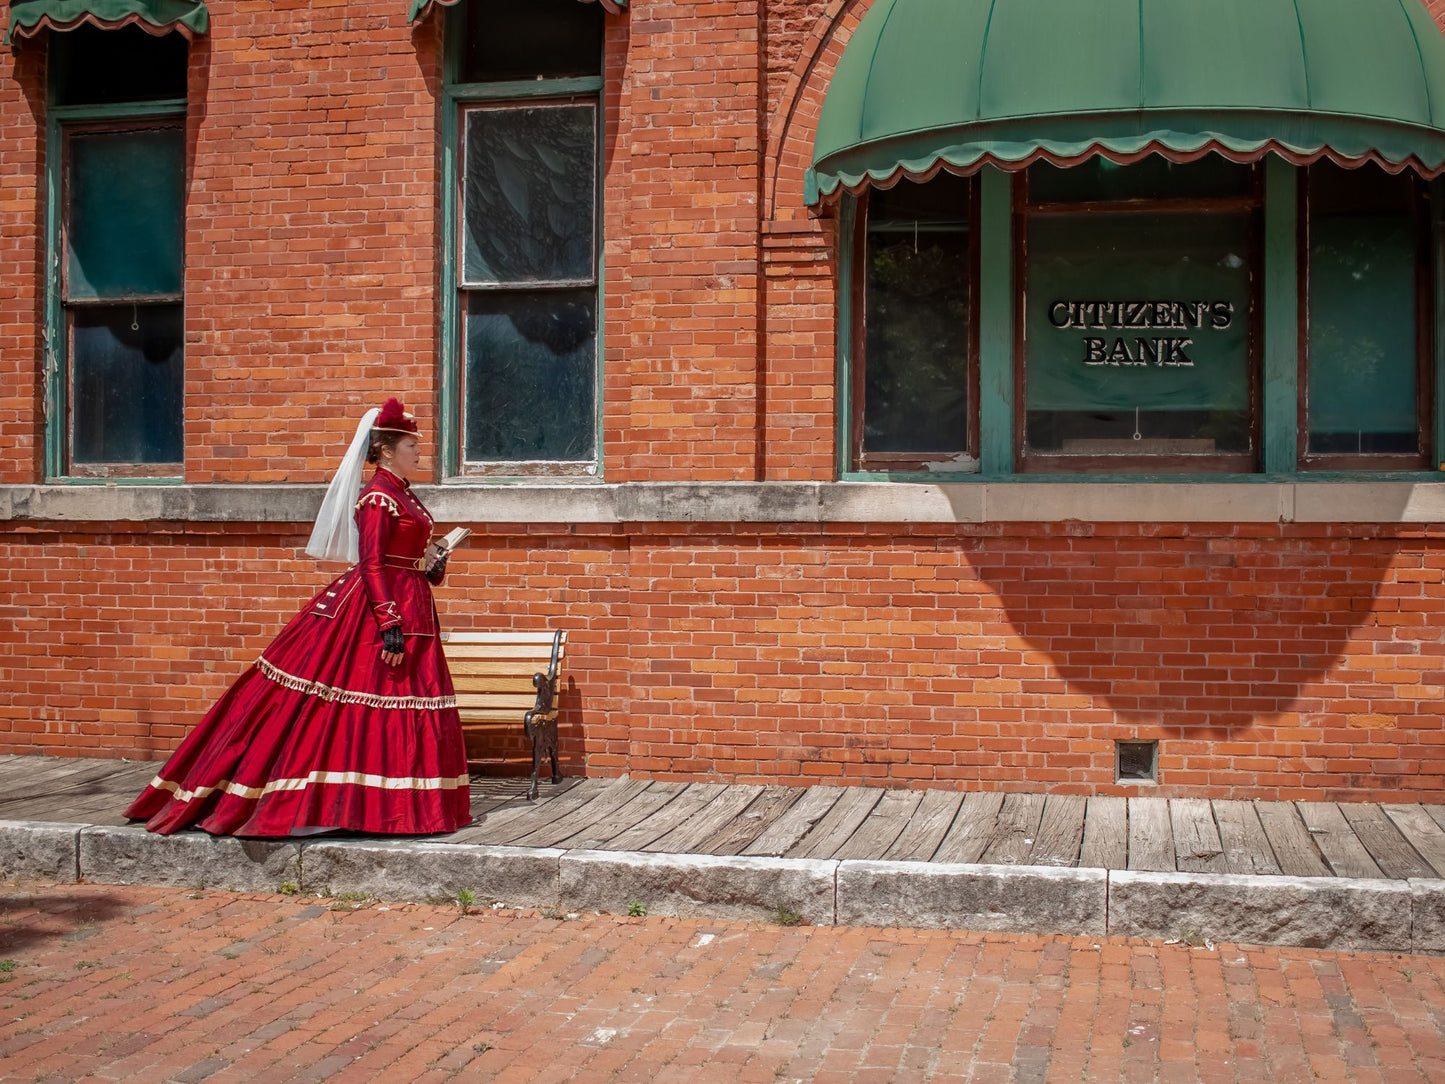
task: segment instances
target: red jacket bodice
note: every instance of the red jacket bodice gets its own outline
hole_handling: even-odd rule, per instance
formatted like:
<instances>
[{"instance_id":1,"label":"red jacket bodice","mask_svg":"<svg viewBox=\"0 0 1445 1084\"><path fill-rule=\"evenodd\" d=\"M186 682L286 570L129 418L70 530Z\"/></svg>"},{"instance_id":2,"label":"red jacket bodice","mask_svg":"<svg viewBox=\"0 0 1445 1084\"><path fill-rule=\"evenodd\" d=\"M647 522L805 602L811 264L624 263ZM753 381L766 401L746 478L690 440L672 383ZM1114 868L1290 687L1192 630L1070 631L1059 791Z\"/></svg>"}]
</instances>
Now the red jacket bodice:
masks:
<instances>
[{"instance_id":1,"label":"red jacket bodice","mask_svg":"<svg viewBox=\"0 0 1445 1084\"><path fill-rule=\"evenodd\" d=\"M430 578L418 567L432 535L434 523L429 513L412 491L409 483L383 468L378 468L356 502L355 513L359 536L359 562L331 586L338 601L327 600L327 609L335 613L344 597L359 586L364 589L380 629L400 625L406 635L433 636L437 633L437 616L431 592L432 583L440 583L445 573Z\"/></svg>"}]
</instances>

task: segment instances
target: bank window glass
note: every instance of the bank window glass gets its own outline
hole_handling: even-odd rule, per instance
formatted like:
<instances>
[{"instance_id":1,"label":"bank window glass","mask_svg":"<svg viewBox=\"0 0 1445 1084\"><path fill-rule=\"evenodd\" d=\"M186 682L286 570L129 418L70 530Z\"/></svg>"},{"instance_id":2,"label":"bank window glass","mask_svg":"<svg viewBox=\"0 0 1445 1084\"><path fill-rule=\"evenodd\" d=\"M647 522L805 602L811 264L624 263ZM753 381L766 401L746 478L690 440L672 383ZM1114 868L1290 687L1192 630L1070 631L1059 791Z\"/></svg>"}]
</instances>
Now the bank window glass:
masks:
<instances>
[{"instance_id":1,"label":"bank window glass","mask_svg":"<svg viewBox=\"0 0 1445 1084\"><path fill-rule=\"evenodd\" d=\"M1302 466L1346 469L1417 468L1425 464L1429 416L1432 290L1428 258L1428 216L1422 184L1410 173L1392 176L1372 164L1351 171L1323 162L1307 170L1304 205L1305 292L1302 381Z\"/></svg>"},{"instance_id":2,"label":"bank window glass","mask_svg":"<svg viewBox=\"0 0 1445 1084\"><path fill-rule=\"evenodd\" d=\"M1138 165L1118 166L1098 158L1071 170L1035 165L1022 182L1023 362L1021 369L1021 462L1024 470L1254 470L1258 461L1257 388L1260 188L1255 170L1216 158L1182 166L1152 157Z\"/></svg>"},{"instance_id":3,"label":"bank window glass","mask_svg":"<svg viewBox=\"0 0 1445 1084\"><path fill-rule=\"evenodd\" d=\"M974 184L946 174L923 184L903 182L891 189L872 192L862 206L858 256L862 264L855 319L852 377L852 469L859 471L971 471L977 466L975 310L976 273Z\"/></svg>"},{"instance_id":4,"label":"bank window glass","mask_svg":"<svg viewBox=\"0 0 1445 1084\"><path fill-rule=\"evenodd\" d=\"M603 38L601 5L555 0L527 4L473 0L457 14L465 36L460 50L459 97L456 265L459 294L460 460L464 475L588 474L597 470L598 334L600 295L598 249L599 91Z\"/></svg>"},{"instance_id":5,"label":"bank window glass","mask_svg":"<svg viewBox=\"0 0 1445 1084\"><path fill-rule=\"evenodd\" d=\"M186 42L177 33L157 38L133 28L114 31L85 29L51 36L54 100L70 107L62 126L59 153L61 210L57 242L59 309L63 323L65 438L61 470L72 475L168 475L180 473L183 457L184 227ZM159 117L125 117L124 103L170 103Z\"/></svg>"}]
</instances>

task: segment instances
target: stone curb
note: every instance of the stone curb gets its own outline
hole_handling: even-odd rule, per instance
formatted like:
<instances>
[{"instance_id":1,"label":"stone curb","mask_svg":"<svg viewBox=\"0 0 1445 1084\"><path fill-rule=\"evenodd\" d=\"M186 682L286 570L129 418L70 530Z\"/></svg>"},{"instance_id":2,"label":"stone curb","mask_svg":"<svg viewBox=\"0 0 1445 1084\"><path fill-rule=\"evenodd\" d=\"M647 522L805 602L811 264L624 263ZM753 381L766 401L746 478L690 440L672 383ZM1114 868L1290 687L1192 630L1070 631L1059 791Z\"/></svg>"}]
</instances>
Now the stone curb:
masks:
<instances>
[{"instance_id":1,"label":"stone curb","mask_svg":"<svg viewBox=\"0 0 1445 1084\"><path fill-rule=\"evenodd\" d=\"M1408 882L1374 879L1316 878L1112 871L1109 880L1108 933L1113 936L1221 941L1365 951L1412 951L1412 891Z\"/></svg>"},{"instance_id":2,"label":"stone curb","mask_svg":"<svg viewBox=\"0 0 1445 1084\"><path fill-rule=\"evenodd\" d=\"M569 909L592 909L625 914L635 900L653 915L702 916L726 919L803 921L815 925L834 925L836 862L819 860L579 850L563 852L560 864L561 903Z\"/></svg>"},{"instance_id":3,"label":"stone curb","mask_svg":"<svg viewBox=\"0 0 1445 1084\"><path fill-rule=\"evenodd\" d=\"M306 892L360 893L386 900L451 901L467 889L482 903L626 912L635 900L653 914L778 922L790 912L809 924L931 928L1228 942L1365 951L1445 953L1445 880L1400 880L1221 875L998 865L798 859L522 848L412 840L242 840L187 832L163 838L141 828L0 820L0 878L212 888L270 893L289 880Z\"/></svg>"},{"instance_id":4,"label":"stone curb","mask_svg":"<svg viewBox=\"0 0 1445 1084\"><path fill-rule=\"evenodd\" d=\"M80 825L20 820L0 820L0 877L74 882L80 878L78 861Z\"/></svg>"},{"instance_id":5,"label":"stone curb","mask_svg":"<svg viewBox=\"0 0 1445 1084\"><path fill-rule=\"evenodd\" d=\"M114 884L142 884L249 891L275 892L282 882L296 880L300 846L296 841L246 840L188 832L162 837L139 827L92 826L81 829L79 836L79 878L87 882Z\"/></svg>"},{"instance_id":6,"label":"stone curb","mask_svg":"<svg viewBox=\"0 0 1445 1084\"><path fill-rule=\"evenodd\" d=\"M455 901L462 890L472 892L478 903L502 903L510 906L547 908L558 901L558 865L564 851L419 841L326 840L301 845L301 889L328 893L357 892L383 900Z\"/></svg>"},{"instance_id":7,"label":"stone curb","mask_svg":"<svg viewBox=\"0 0 1445 1084\"><path fill-rule=\"evenodd\" d=\"M1108 873L1105 869L845 860L839 863L837 887L837 921L840 925L957 928L996 932L1044 932L1103 936L1108 924Z\"/></svg>"}]
</instances>

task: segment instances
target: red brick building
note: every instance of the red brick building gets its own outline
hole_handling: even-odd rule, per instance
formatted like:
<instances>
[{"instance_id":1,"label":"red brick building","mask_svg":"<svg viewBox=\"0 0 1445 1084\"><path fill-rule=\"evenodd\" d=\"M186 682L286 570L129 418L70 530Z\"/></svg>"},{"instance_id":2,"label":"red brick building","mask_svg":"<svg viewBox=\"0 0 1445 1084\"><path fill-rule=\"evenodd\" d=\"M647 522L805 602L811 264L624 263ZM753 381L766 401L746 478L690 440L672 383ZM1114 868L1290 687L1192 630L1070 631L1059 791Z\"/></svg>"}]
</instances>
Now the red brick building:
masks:
<instances>
[{"instance_id":1,"label":"red brick building","mask_svg":"<svg viewBox=\"0 0 1445 1084\"><path fill-rule=\"evenodd\" d=\"M363 409L399 393L431 434L429 507L476 533L437 597L453 629L570 629L562 743L572 771L674 778L1240 797L1445 801L1445 412L1441 407L1441 170L1445 163L1445 4L1406 0L1247 0L1209 5L1048 3L1049 20L1009 0L650 0L344 4L322 0L11 0L0 90L0 752L163 756L329 573L300 553L322 491Z\"/></svg>"}]
</instances>

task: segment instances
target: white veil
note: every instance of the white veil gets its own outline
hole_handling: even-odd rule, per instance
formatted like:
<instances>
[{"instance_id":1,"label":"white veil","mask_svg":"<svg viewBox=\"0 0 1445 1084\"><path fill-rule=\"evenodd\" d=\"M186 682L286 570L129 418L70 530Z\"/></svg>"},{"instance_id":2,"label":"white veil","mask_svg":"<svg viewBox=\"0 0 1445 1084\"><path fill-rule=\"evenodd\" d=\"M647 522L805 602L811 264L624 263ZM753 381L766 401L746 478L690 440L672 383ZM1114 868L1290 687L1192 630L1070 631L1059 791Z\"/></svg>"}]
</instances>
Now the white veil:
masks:
<instances>
[{"instance_id":1,"label":"white veil","mask_svg":"<svg viewBox=\"0 0 1445 1084\"><path fill-rule=\"evenodd\" d=\"M380 411L373 407L363 415L352 441L336 472L323 501L305 552L322 561L338 561L353 564L359 560L358 532L355 520L355 503L360 495L362 471L369 446L372 427Z\"/></svg>"}]
</instances>

